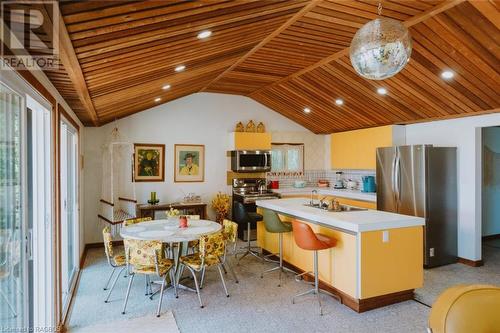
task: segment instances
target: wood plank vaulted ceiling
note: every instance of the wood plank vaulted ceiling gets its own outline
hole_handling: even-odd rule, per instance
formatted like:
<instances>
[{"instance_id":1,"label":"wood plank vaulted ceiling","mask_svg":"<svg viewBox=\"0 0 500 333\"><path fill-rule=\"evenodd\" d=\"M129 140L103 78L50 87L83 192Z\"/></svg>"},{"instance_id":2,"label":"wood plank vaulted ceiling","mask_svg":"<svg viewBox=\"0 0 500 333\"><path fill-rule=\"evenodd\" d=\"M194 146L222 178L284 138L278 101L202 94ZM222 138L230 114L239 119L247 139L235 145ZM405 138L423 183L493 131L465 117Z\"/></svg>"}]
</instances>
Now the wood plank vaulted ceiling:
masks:
<instances>
[{"instance_id":1,"label":"wood plank vaulted ceiling","mask_svg":"<svg viewBox=\"0 0 500 333\"><path fill-rule=\"evenodd\" d=\"M364 80L354 72L349 59L349 45L356 31L365 23L377 17L377 0L322 0L306 1L246 0L242 1L206 0L202 1L109 1L61 2L61 69L45 72L86 126L99 126L157 105L154 99L161 96L161 103L197 92L216 92L248 96L316 133L328 133L395 123L409 123L429 119L441 119L499 111L500 103L499 47L500 3L496 0L472 1L460 0L384 0L382 15L402 21L410 30L413 40L413 53L407 66L394 77L381 81ZM449 68L456 74L452 80L443 80L439 73ZM203 30L212 30L210 38L199 40L196 35ZM388 94L383 96L376 94L377 87L387 87ZM178 73L173 70L178 65L186 65L186 70ZM336 98L343 98L344 104L338 107L334 102ZM312 109L310 114L303 113L304 106ZM166 83L171 85L170 90L161 90Z\"/></svg>"}]
</instances>

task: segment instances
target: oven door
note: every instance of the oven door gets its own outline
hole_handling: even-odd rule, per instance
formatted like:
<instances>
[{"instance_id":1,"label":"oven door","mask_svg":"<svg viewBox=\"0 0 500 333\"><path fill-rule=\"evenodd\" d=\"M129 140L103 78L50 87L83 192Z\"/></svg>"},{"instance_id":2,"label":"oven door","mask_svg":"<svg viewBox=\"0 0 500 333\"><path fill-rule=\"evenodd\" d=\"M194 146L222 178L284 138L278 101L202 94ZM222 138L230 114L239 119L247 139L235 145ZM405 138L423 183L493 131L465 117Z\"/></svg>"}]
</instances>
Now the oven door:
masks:
<instances>
[{"instance_id":1,"label":"oven door","mask_svg":"<svg viewBox=\"0 0 500 333\"><path fill-rule=\"evenodd\" d=\"M247 150L243 151L231 151L231 167L232 171L239 172L266 172L271 170L271 155L270 151L250 151Z\"/></svg>"}]
</instances>

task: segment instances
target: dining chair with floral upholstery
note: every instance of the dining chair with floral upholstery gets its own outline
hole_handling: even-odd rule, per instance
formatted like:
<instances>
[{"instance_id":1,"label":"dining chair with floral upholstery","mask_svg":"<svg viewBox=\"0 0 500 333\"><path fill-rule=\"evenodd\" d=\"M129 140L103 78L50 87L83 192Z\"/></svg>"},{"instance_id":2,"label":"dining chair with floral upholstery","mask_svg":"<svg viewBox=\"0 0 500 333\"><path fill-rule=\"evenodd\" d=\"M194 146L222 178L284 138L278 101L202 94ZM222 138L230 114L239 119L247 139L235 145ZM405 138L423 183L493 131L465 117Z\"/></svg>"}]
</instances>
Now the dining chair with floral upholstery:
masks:
<instances>
[{"instance_id":1,"label":"dining chair with floral upholstery","mask_svg":"<svg viewBox=\"0 0 500 333\"><path fill-rule=\"evenodd\" d=\"M126 266L126 260L125 255L123 251L116 253L113 248L111 230L109 225L102 230L106 258L109 265L112 269L111 273L103 289L107 290L110 282L117 268L121 268L120 269L113 282L104 303L108 303L109 299L117 281Z\"/></svg>"},{"instance_id":2,"label":"dining chair with floral upholstery","mask_svg":"<svg viewBox=\"0 0 500 333\"><path fill-rule=\"evenodd\" d=\"M223 219L223 232L225 236L226 240L226 245L224 255L222 259L222 266L226 274L227 274L226 266L228 268L232 275L236 283L240 283L235 272L231 265L228 261L228 254L235 254L236 252L238 225L237 223L227 219ZM203 285L205 271L202 272L202 277L200 285L200 289ZM232 253L228 253L228 244L232 244Z\"/></svg>"},{"instance_id":3,"label":"dining chair with floral upholstery","mask_svg":"<svg viewBox=\"0 0 500 333\"><path fill-rule=\"evenodd\" d=\"M223 257L225 252L226 238L224 232L220 231L210 235L205 235L200 238L199 248L199 252L183 256L181 256L179 260L182 265L188 268L193 276L200 307L204 307L201 297L200 289L196 273L200 273L208 267L217 266L221 280L226 296L229 297L229 294L227 290L222 270Z\"/></svg>"},{"instance_id":4,"label":"dining chair with floral upholstery","mask_svg":"<svg viewBox=\"0 0 500 333\"><path fill-rule=\"evenodd\" d=\"M123 307L122 314L125 314L125 312L132 284L136 274L142 274L148 276L158 276L163 279L160 290L160 294L156 316L160 317L161 306L167 278L169 273L174 289L174 294L177 298L177 289L173 267L174 265L174 261L165 257L164 247L161 241L151 241L124 239L124 243L126 250L126 264L129 277L129 282Z\"/></svg>"},{"instance_id":5,"label":"dining chair with floral upholstery","mask_svg":"<svg viewBox=\"0 0 500 333\"><path fill-rule=\"evenodd\" d=\"M123 221L123 226L128 226L134 224L142 223L145 222L152 221L152 218L150 217L143 217L139 218L135 218L127 219Z\"/></svg>"}]
</instances>

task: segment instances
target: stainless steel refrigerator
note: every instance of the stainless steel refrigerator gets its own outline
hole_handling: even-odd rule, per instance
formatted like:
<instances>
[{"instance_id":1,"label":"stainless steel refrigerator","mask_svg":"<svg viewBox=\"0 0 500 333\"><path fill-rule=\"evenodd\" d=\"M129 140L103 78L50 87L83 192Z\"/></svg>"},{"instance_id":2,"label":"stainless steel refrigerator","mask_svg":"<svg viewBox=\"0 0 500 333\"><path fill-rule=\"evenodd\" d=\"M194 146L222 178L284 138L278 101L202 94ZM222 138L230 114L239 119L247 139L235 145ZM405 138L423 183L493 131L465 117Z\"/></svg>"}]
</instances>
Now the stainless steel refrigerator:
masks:
<instances>
[{"instance_id":1,"label":"stainless steel refrigerator","mask_svg":"<svg viewBox=\"0 0 500 333\"><path fill-rule=\"evenodd\" d=\"M430 145L413 145L378 148L376 153L377 165L376 171L377 191L377 209L390 212L421 217L425 218L424 247L424 267L433 267L456 262L457 258L457 170L456 147L434 147Z\"/></svg>"}]
</instances>

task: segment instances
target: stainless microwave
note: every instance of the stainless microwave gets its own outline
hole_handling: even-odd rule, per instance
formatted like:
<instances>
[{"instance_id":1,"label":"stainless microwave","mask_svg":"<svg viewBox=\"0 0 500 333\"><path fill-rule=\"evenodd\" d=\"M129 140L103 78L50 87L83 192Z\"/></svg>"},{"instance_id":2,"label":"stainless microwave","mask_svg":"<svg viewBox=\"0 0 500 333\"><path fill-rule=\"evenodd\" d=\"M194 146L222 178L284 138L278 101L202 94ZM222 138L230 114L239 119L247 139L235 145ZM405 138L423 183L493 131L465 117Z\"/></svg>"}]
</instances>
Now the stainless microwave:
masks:
<instances>
[{"instance_id":1,"label":"stainless microwave","mask_svg":"<svg viewBox=\"0 0 500 333\"><path fill-rule=\"evenodd\" d=\"M231 152L231 170L235 172L266 172L271 170L271 152L267 150L236 150Z\"/></svg>"}]
</instances>

